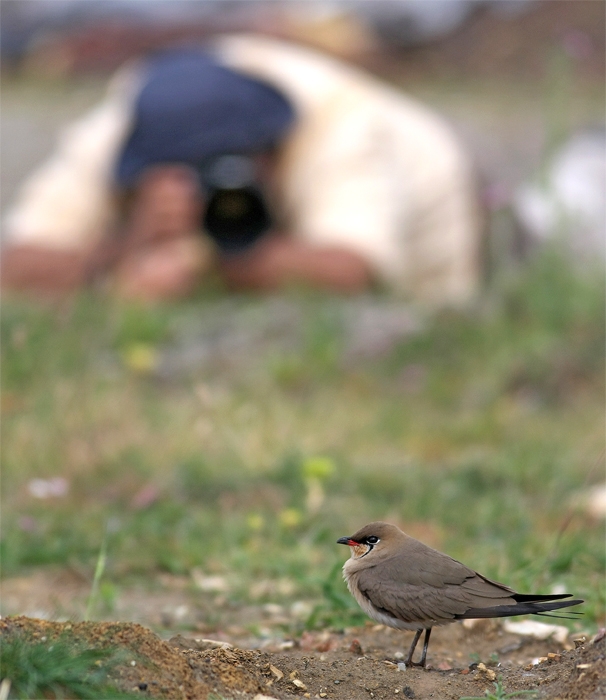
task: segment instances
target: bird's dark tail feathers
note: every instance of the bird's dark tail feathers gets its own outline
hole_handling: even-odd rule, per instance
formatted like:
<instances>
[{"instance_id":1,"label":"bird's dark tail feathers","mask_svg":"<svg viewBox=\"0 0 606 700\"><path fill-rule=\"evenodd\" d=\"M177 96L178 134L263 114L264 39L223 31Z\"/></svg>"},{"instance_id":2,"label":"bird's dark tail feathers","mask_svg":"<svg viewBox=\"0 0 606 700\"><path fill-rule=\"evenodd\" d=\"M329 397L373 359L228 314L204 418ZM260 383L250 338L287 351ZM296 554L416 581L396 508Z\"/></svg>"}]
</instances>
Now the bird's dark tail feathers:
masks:
<instances>
[{"instance_id":1,"label":"bird's dark tail feathers","mask_svg":"<svg viewBox=\"0 0 606 700\"><path fill-rule=\"evenodd\" d=\"M554 615L549 612L581 604L585 601L579 599L563 601L564 598L570 598L571 594L561 595L532 595L516 594L511 597L516 601L516 604L477 608L470 608L464 614L455 615L455 619L473 619L503 617L531 614L562 619L573 619L582 614L574 611L567 611L568 615Z\"/></svg>"}]
</instances>

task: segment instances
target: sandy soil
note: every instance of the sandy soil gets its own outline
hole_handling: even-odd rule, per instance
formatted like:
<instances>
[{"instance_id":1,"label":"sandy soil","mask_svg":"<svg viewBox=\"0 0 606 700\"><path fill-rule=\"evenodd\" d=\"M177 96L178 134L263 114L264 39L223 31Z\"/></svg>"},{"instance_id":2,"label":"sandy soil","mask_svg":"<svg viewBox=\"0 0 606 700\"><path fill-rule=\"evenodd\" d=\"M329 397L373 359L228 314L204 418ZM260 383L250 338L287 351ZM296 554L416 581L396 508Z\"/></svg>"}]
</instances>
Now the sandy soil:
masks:
<instances>
[{"instance_id":1,"label":"sandy soil","mask_svg":"<svg viewBox=\"0 0 606 700\"><path fill-rule=\"evenodd\" d=\"M126 661L115 668L112 675L121 689L140 692L141 696L166 700L203 700L208 697L254 699L303 697L348 700L403 698L456 700L465 696L485 697L485 690L494 691L494 678L501 676L505 691L536 690L539 698L557 700L598 700L606 696L606 639L602 630L594 639L561 644L507 634L495 621L485 621L469 629L460 624L434 631L430 648L428 669L403 669L398 666L398 652L409 644L411 636L375 624L339 633L324 632L306 633L296 639L288 639L262 650L249 650L225 642L179 636L163 641L147 628L134 623L104 622L60 623L19 616L0 620L0 633L5 639L19 634L32 641L49 643L62 633L91 647L121 647L126 653ZM498 658L499 662L469 665L469 657L479 651L482 659Z\"/></svg>"}]
</instances>

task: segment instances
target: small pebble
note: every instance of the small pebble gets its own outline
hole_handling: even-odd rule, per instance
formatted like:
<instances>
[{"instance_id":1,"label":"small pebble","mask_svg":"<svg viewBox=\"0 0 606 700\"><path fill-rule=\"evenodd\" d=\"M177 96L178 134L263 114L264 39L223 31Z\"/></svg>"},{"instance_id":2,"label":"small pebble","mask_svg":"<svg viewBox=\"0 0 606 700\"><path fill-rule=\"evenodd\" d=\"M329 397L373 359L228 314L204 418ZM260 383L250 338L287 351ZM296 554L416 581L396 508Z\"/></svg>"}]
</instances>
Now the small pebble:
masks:
<instances>
[{"instance_id":1,"label":"small pebble","mask_svg":"<svg viewBox=\"0 0 606 700\"><path fill-rule=\"evenodd\" d=\"M284 677L284 673L276 667L270 663L269 668L272 674L275 676L278 681L282 679Z\"/></svg>"},{"instance_id":2,"label":"small pebble","mask_svg":"<svg viewBox=\"0 0 606 700\"><path fill-rule=\"evenodd\" d=\"M479 672L489 680L493 682L496 678L496 673L492 670L487 668L484 663L479 663L477 668Z\"/></svg>"},{"instance_id":3,"label":"small pebble","mask_svg":"<svg viewBox=\"0 0 606 700\"><path fill-rule=\"evenodd\" d=\"M360 643L358 639L354 639L351 643L349 649L349 651L359 656L363 656L363 651Z\"/></svg>"}]
</instances>

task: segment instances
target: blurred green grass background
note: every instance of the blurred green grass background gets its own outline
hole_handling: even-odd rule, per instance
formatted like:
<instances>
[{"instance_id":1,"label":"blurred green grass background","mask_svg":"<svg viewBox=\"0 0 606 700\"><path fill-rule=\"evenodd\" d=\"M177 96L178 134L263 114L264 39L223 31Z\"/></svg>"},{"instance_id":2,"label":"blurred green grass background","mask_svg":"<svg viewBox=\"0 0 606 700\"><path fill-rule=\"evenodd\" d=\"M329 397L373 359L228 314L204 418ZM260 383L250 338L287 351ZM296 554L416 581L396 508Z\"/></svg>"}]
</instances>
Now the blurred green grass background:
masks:
<instances>
[{"instance_id":1,"label":"blurred green grass background","mask_svg":"<svg viewBox=\"0 0 606 700\"><path fill-rule=\"evenodd\" d=\"M442 313L382 355L346 362L347 342L338 300L294 292L286 298L299 316L300 336L288 347L262 344L245 348L246 363L203 364L163 377L156 372L159 355L208 312L222 313L223 297L210 289L191 301L170 307L137 307L85 295L67 305L51 307L5 300L2 317L2 461L3 529L1 554L4 577L23 575L42 565L85 567L92 579L103 538L108 556L101 591L106 599L133 580L151 583L161 571L188 575L195 569L230 580L229 597L235 603L308 599L314 605L307 626L352 624L364 620L340 579L340 567L347 553L334 542L374 518L393 521L418 538L523 592L549 592L555 585L585 599L583 628L604 622L604 523L592 519L578 503L579 495L603 475L604 419L604 273L573 267L554 251L547 251L521 270L503 277L472 313ZM35 499L28 490L32 478L67 478L70 490L61 498ZM242 296L231 303L252 322L272 311L271 300ZM262 579L278 582L264 593L254 587Z\"/></svg>"}]
</instances>

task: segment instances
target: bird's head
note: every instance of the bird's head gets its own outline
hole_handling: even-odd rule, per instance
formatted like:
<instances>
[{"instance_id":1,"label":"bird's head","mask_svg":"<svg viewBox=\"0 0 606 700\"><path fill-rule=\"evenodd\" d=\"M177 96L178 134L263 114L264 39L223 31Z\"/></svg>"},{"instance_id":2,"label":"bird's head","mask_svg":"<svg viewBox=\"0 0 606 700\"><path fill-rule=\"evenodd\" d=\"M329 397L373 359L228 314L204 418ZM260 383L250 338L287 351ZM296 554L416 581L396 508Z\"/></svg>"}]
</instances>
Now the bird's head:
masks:
<instances>
[{"instance_id":1,"label":"bird's head","mask_svg":"<svg viewBox=\"0 0 606 700\"><path fill-rule=\"evenodd\" d=\"M406 536L400 529L393 525L381 521L368 524L360 529L351 536L338 539L336 543L349 545L352 559L359 559L373 553L373 558L381 554L386 555L397 542Z\"/></svg>"}]
</instances>

